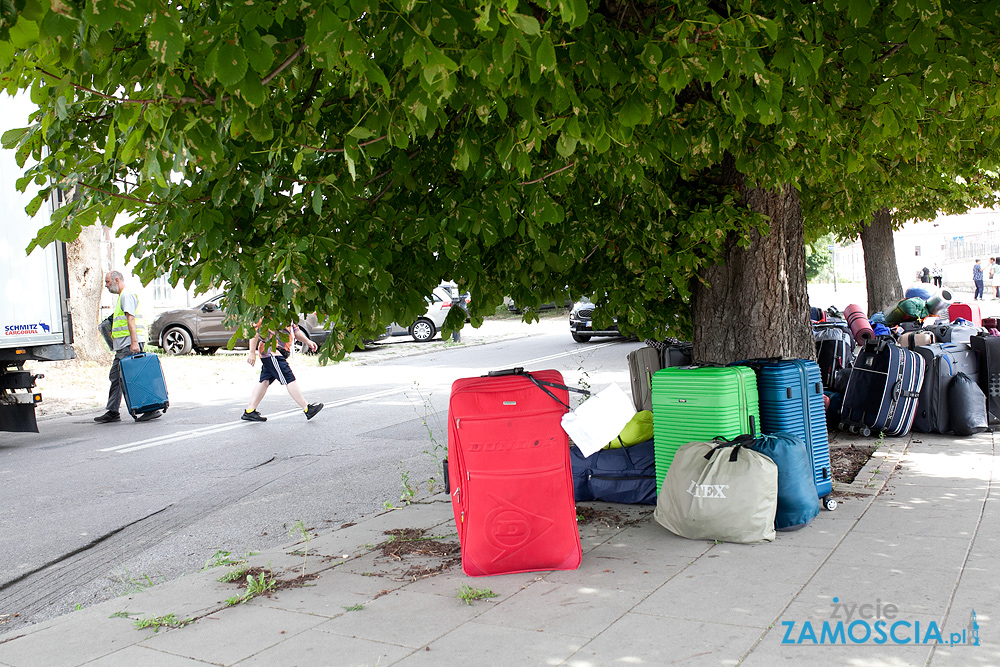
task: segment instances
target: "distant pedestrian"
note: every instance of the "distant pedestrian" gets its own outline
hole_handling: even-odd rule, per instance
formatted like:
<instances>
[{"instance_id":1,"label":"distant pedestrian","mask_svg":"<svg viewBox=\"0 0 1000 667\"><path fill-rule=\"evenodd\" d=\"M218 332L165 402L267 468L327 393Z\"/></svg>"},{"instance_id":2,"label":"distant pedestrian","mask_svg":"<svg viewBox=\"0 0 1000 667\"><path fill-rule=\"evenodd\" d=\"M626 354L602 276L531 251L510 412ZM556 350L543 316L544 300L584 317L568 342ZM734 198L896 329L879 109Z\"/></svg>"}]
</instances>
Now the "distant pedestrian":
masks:
<instances>
[{"instance_id":1,"label":"distant pedestrian","mask_svg":"<svg viewBox=\"0 0 1000 667\"><path fill-rule=\"evenodd\" d=\"M989 257L989 265L984 269L985 277L985 285L990 289L990 299L993 299L995 295L995 283L997 271L996 257Z\"/></svg>"},{"instance_id":2,"label":"distant pedestrian","mask_svg":"<svg viewBox=\"0 0 1000 667\"><path fill-rule=\"evenodd\" d=\"M931 272L929 268L925 266L920 272L920 279L922 283L931 283Z\"/></svg>"},{"instance_id":3,"label":"distant pedestrian","mask_svg":"<svg viewBox=\"0 0 1000 667\"><path fill-rule=\"evenodd\" d=\"M312 352L319 346L303 334L295 324L279 331L261 331L261 322L257 323L255 336L250 340L247 361L253 367L259 352L262 364L258 386L254 388L248 406L240 419L249 421L264 422L268 419L261 415L257 409L272 382L276 380L285 387L289 395L302 407L307 420L311 420L323 407L322 403L308 404L301 391L284 355L290 352L293 340L298 340L307 345Z\"/></svg>"},{"instance_id":4,"label":"distant pedestrian","mask_svg":"<svg viewBox=\"0 0 1000 667\"><path fill-rule=\"evenodd\" d=\"M976 258L973 270L973 280L975 287L974 300L982 300L984 288L984 273L982 265L980 263L980 259Z\"/></svg>"},{"instance_id":5,"label":"distant pedestrian","mask_svg":"<svg viewBox=\"0 0 1000 667\"><path fill-rule=\"evenodd\" d=\"M138 297L126 289L123 275L118 271L111 271L105 275L105 284L108 291L117 296L112 318L110 335L115 355L109 374L110 385L106 413L95 418L94 422L107 423L120 421L120 405L123 391L121 380L120 363L121 359L143 352L146 330L143 319L140 314ZM140 414L136 421L147 421L158 418L162 413L158 410Z\"/></svg>"},{"instance_id":6,"label":"distant pedestrian","mask_svg":"<svg viewBox=\"0 0 1000 667\"><path fill-rule=\"evenodd\" d=\"M934 286L938 287L942 287L943 270L938 263L935 263L932 268L931 272Z\"/></svg>"},{"instance_id":7,"label":"distant pedestrian","mask_svg":"<svg viewBox=\"0 0 1000 667\"><path fill-rule=\"evenodd\" d=\"M994 294L992 296L997 299L1000 299L1000 257L990 258L995 262L993 266L993 278L992 282Z\"/></svg>"}]
</instances>

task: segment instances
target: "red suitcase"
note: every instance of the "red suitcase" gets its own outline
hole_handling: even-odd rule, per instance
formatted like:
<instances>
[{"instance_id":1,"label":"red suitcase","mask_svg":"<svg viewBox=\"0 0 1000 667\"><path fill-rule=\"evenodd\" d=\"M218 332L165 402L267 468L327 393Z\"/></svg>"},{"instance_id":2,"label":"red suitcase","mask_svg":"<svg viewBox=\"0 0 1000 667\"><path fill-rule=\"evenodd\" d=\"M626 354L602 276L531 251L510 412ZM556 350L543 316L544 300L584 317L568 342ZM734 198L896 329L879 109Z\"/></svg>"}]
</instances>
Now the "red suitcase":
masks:
<instances>
[{"instance_id":1,"label":"red suitcase","mask_svg":"<svg viewBox=\"0 0 1000 667\"><path fill-rule=\"evenodd\" d=\"M583 553L577 525L568 437L561 425L561 418L568 410L568 392L558 371L548 370L527 373L515 368L482 377L458 379L453 383L449 407L448 446L448 471L453 509L460 541L462 569L470 577L534 571L578 569Z\"/></svg>"},{"instance_id":2,"label":"red suitcase","mask_svg":"<svg viewBox=\"0 0 1000 667\"><path fill-rule=\"evenodd\" d=\"M958 302L954 302L948 306L948 316L951 321L961 318L970 321L974 326L979 327L983 326L980 308L978 304L967 304Z\"/></svg>"}]
</instances>

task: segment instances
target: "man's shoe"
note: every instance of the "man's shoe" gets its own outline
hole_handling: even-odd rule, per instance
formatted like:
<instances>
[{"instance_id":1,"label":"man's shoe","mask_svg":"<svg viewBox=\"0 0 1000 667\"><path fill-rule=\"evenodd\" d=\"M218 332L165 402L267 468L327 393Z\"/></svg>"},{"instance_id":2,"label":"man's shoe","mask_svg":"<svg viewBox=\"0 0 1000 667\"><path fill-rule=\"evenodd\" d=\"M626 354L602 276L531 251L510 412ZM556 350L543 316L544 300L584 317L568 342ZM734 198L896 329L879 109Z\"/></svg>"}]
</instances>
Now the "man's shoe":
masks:
<instances>
[{"instance_id":1,"label":"man's shoe","mask_svg":"<svg viewBox=\"0 0 1000 667\"><path fill-rule=\"evenodd\" d=\"M258 410L254 410L249 412L245 411L240 418L243 420L255 422L266 422L267 418L261 415Z\"/></svg>"},{"instance_id":2,"label":"man's shoe","mask_svg":"<svg viewBox=\"0 0 1000 667\"><path fill-rule=\"evenodd\" d=\"M324 405L321 403L317 404L309 404L306 408L305 413L307 420L310 420L323 409Z\"/></svg>"},{"instance_id":3,"label":"man's shoe","mask_svg":"<svg viewBox=\"0 0 1000 667\"><path fill-rule=\"evenodd\" d=\"M94 418L94 421L98 423L105 423L116 422L120 421L120 413L118 412L108 411L104 414Z\"/></svg>"},{"instance_id":4,"label":"man's shoe","mask_svg":"<svg viewBox=\"0 0 1000 667\"><path fill-rule=\"evenodd\" d=\"M135 421L144 422L153 420L160 417L162 414L162 412L158 410L154 410L154 411L141 414Z\"/></svg>"}]
</instances>

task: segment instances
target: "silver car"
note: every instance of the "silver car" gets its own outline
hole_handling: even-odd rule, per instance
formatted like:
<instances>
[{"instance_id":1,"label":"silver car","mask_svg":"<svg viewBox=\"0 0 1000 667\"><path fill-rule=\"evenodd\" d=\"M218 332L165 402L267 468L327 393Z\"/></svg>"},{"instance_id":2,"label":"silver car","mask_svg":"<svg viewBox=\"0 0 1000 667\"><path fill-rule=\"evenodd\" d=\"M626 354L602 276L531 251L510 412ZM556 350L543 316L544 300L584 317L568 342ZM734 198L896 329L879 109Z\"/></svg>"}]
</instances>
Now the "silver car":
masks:
<instances>
[{"instance_id":1,"label":"silver car","mask_svg":"<svg viewBox=\"0 0 1000 667\"><path fill-rule=\"evenodd\" d=\"M406 327L402 326L395 322L389 325L390 336L410 335L415 341L424 342L433 339L443 324L453 305L467 309L469 295L463 295L453 300L451 292L444 287L440 286L433 290L430 296L425 297L428 304L425 314Z\"/></svg>"}]
</instances>

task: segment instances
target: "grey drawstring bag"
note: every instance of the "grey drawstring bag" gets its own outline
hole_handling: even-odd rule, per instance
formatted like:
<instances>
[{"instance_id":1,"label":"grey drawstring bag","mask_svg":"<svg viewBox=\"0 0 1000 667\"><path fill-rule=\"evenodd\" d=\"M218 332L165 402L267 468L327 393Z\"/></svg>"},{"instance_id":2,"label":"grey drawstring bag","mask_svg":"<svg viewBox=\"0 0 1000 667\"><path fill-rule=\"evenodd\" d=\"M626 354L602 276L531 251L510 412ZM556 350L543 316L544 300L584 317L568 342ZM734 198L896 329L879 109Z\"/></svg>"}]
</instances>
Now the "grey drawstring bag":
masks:
<instances>
[{"instance_id":1,"label":"grey drawstring bag","mask_svg":"<svg viewBox=\"0 0 1000 667\"><path fill-rule=\"evenodd\" d=\"M775 519L777 506L778 466L765 455L744 447L738 442L691 442L679 448L666 474L658 496L654 517L658 523L679 536L691 539L715 540L740 543L754 543L775 540Z\"/></svg>"}]
</instances>

